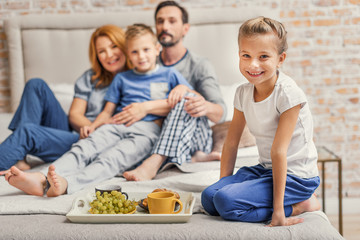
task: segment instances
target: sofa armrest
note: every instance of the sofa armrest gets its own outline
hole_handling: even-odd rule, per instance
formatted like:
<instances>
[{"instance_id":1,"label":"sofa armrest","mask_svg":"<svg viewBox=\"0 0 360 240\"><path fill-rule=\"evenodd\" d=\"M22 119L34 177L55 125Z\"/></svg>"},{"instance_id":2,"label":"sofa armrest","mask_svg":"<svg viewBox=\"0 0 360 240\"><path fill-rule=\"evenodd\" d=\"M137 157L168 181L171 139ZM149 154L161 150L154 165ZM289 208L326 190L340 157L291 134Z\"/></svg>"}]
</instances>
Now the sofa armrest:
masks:
<instances>
[{"instance_id":1,"label":"sofa armrest","mask_svg":"<svg viewBox=\"0 0 360 240\"><path fill-rule=\"evenodd\" d=\"M9 130L8 127L13 115L12 113L1 113L0 116L0 142L3 142L7 137L8 136L13 132Z\"/></svg>"}]
</instances>

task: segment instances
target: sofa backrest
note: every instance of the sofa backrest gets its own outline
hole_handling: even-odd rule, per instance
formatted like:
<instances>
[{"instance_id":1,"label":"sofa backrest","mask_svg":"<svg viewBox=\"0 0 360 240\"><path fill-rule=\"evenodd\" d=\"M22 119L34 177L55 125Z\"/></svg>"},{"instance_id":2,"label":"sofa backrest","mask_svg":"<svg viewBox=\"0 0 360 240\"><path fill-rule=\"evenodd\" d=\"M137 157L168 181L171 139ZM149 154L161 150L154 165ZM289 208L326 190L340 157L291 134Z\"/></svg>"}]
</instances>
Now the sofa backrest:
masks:
<instances>
[{"instance_id":1,"label":"sofa backrest","mask_svg":"<svg viewBox=\"0 0 360 240\"><path fill-rule=\"evenodd\" d=\"M42 15L29 15L16 17L5 20L5 30L8 42L9 56L11 99L11 107L13 111L18 105L25 82L31 78L36 77L42 78L51 85L64 84L73 84L78 77L90 66L88 58L88 48L90 36L94 29L105 24L115 24L123 28L134 23L144 23L154 26L154 11L144 11L109 13L60 14ZM238 69L238 57L237 36L238 28L244 20L260 15L265 15L268 11L264 8L239 10L234 8L220 8L216 9L189 9L191 28L184 41L188 49L199 55L207 57L214 65L220 84L227 85L244 81Z\"/></svg>"}]
</instances>

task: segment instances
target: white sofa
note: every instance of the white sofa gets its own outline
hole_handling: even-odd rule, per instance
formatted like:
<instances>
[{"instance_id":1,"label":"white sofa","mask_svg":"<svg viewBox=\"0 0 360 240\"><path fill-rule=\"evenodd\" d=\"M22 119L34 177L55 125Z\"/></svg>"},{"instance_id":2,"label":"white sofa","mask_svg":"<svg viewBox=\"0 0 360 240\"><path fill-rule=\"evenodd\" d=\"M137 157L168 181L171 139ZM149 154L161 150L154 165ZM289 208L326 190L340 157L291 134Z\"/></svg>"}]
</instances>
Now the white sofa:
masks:
<instances>
[{"instance_id":1,"label":"white sofa","mask_svg":"<svg viewBox=\"0 0 360 240\"><path fill-rule=\"evenodd\" d=\"M180 224L75 224L68 221L65 216L70 209L74 199L94 189L90 186L82 191L72 195L66 195L51 199L25 195L6 183L3 177L0 177L0 220L1 238L8 239L76 239L80 238L89 239L256 239L344 239L332 226L323 212L303 213L304 223L289 227L266 228L263 223L255 224L223 221L220 217L211 217L203 213L200 202L200 194L203 189L218 179L219 171L219 162L185 165L181 170L174 169L163 172L155 180L139 183L127 182L122 178L111 179L107 183L120 183L125 191L151 191L155 188L165 187L178 191L194 192L196 199L194 214L188 223ZM5 29L8 41L10 65L11 109L16 109L26 80L33 77L40 77L48 82L66 110L72 99L72 87L75 80L89 66L87 51L90 34L98 26L111 23L124 27L137 22L141 22L153 25L153 11L142 12L106 13L78 14L74 15L24 16L12 18L5 21ZM215 67L225 101L229 109L227 119L232 117L232 102L236 86L244 81L238 70L237 39L238 28L245 19L259 15L268 15L266 9L260 8L241 12L237 9L221 8L217 9L190 10L191 30L184 40L187 47L198 54L208 57ZM12 114L1 114L0 142L10 133L6 129ZM238 162L252 161L257 156L245 149ZM237 168L245 163L237 163Z\"/></svg>"},{"instance_id":2,"label":"white sofa","mask_svg":"<svg viewBox=\"0 0 360 240\"><path fill-rule=\"evenodd\" d=\"M125 28L129 25L138 22L142 22L153 25L153 11L148 11L139 12L95 14L24 16L5 20L5 29L8 42L10 67L11 107L12 111L16 110L26 81L34 77L39 77L47 81L66 111L69 107L72 100L74 81L90 66L88 58L88 44L91 34L95 28L104 24L115 24ZM185 38L185 46L199 55L208 57L215 67L226 103L229 109L226 120L230 120L232 115L232 100L236 86L244 80L238 69L237 38L237 31L241 22L245 19L255 16L253 12L245 12L240 15L236 9L227 8L219 10L207 10L205 15L203 10L196 10L190 11L191 29L189 33ZM1 114L0 142L11 132L6 127L11 118L11 114Z\"/></svg>"}]
</instances>

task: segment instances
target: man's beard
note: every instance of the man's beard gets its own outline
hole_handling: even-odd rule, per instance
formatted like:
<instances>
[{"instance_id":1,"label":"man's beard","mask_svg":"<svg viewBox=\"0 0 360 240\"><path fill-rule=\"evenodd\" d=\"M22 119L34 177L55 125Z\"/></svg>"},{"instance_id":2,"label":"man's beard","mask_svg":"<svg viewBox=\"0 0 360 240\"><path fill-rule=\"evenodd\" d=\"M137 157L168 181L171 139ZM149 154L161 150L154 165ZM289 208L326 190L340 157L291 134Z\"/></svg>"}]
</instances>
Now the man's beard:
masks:
<instances>
[{"instance_id":1,"label":"man's beard","mask_svg":"<svg viewBox=\"0 0 360 240\"><path fill-rule=\"evenodd\" d=\"M173 39L173 35L170 34L163 31L164 32L161 32L158 36L158 40L162 46L163 47L165 48L174 46L181 40L179 39L175 41L172 41L166 42L162 40L161 36L165 34L166 35L170 36L171 38L172 39Z\"/></svg>"}]
</instances>

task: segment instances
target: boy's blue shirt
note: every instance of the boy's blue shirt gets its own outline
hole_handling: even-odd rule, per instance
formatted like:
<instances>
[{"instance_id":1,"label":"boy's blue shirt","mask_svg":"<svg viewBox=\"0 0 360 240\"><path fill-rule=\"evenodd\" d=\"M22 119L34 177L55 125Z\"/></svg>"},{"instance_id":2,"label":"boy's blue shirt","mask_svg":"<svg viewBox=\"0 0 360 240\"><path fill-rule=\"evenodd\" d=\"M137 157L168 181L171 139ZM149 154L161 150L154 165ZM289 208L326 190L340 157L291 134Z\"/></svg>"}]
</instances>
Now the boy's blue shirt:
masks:
<instances>
[{"instance_id":1,"label":"boy's blue shirt","mask_svg":"<svg viewBox=\"0 0 360 240\"><path fill-rule=\"evenodd\" d=\"M178 71L173 68L167 68L160 66L157 70L146 74L139 74L132 70L120 73L115 76L108 90L104 99L107 101L117 104L115 113L121 112L123 107L136 102L142 102L161 99L166 99L171 90L178 85L181 84L185 85L191 89L193 89L182 75ZM149 114L142 119L144 121L152 121L163 117L155 115Z\"/></svg>"}]
</instances>

